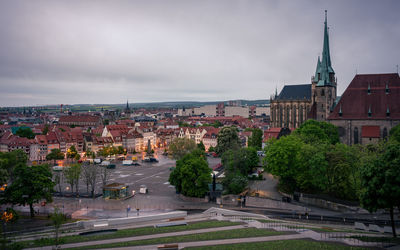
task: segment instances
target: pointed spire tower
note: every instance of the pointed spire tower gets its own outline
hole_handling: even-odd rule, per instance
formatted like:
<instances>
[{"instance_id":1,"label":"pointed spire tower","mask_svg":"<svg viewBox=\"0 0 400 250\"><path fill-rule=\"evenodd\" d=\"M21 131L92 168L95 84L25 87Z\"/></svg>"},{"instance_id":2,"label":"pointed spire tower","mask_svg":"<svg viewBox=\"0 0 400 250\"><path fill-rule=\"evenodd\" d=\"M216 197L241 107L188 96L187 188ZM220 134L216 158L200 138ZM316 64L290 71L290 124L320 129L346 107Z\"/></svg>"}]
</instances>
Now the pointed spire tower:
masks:
<instances>
[{"instance_id":1,"label":"pointed spire tower","mask_svg":"<svg viewBox=\"0 0 400 250\"><path fill-rule=\"evenodd\" d=\"M330 55L329 36L329 30L327 22L327 10L325 10L324 32L323 47L322 54L322 58L318 57L317 65L315 74L312 78L312 102L315 106L316 112L316 117L312 118L319 120L326 120L330 112L335 104L336 98L336 84L335 72L332 67L331 59Z\"/></svg>"}]
</instances>

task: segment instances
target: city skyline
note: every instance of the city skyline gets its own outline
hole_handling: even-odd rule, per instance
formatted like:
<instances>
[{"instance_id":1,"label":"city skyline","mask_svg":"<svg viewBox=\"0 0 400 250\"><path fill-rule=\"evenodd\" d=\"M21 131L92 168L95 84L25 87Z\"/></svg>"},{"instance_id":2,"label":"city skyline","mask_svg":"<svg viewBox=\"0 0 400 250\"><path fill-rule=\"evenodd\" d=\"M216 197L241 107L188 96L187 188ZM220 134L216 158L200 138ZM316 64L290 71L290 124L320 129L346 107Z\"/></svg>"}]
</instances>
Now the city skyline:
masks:
<instances>
[{"instance_id":1,"label":"city skyline","mask_svg":"<svg viewBox=\"0 0 400 250\"><path fill-rule=\"evenodd\" d=\"M341 95L355 75L356 71L360 74L393 73L399 63L400 19L397 14L399 2L386 0L381 2L371 1L299 1L295 3L276 1L202 1L133 1L94 2L40 1L4 1L0 3L0 85L2 90L0 106L25 106L50 104L103 103L121 103L128 99L130 103L173 101L210 101L244 99L251 100L267 98L285 85L310 84L317 60L322 51L324 10L328 9L328 18L332 63L338 79L338 95Z\"/></svg>"}]
</instances>

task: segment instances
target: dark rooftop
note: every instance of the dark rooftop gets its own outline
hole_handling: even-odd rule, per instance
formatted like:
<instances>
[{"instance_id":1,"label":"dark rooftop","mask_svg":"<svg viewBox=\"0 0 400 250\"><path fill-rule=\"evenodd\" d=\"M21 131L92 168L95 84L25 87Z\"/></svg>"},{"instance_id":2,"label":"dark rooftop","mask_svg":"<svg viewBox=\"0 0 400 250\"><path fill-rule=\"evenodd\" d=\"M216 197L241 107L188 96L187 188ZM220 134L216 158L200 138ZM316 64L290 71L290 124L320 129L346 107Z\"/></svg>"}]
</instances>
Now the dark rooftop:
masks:
<instances>
[{"instance_id":1,"label":"dark rooftop","mask_svg":"<svg viewBox=\"0 0 400 250\"><path fill-rule=\"evenodd\" d=\"M276 100L311 100L311 84L302 84L300 85L285 85L281 92L280 92L279 96L276 97Z\"/></svg>"}]
</instances>

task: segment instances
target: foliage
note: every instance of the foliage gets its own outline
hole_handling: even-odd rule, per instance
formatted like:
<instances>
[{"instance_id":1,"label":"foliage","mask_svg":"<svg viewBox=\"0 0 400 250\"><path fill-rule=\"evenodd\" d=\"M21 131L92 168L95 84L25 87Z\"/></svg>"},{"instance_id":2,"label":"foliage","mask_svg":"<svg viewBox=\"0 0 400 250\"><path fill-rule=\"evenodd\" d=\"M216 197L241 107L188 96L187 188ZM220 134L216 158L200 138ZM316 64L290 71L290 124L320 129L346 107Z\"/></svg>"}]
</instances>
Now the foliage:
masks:
<instances>
[{"instance_id":1,"label":"foliage","mask_svg":"<svg viewBox=\"0 0 400 250\"><path fill-rule=\"evenodd\" d=\"M21 127L16 130L15 135L19 136L20 137L24 137L29 139L33 139L35 138L35 134L33 132L31 128L27 127Z\"/></svg>"},{"instance_id":2,"label":"foliage","mask_svg":"<svg viewBox=\"0 0 400 250\"><path fill-rule=\"evenodd\" d=\"M197 144L197 148L203 151L205 151L205 147L203 142L201 140L199 144Z\"/></svg>"},{"instance_id":3,"label":"foliage","mask_svg":"<svg viewBox=\"0 0 400 250\"><path fill-rule=\"evenodd\" d=\"M219 132L217 138L217 144L216 151L219 155L223 155L222 154L230 149L239 149L241 144L238 136L237 129L236 127L223 127Z\"/></svg>"},{"instance_id":4,"label":"foliage","mask_svg":"<svg viewBox=\"0 0 400 250\"><path fill-rule=\"evenodd\" d=\"M65 214L63 214L57 207L54 209L54 213L52 213L50 217L54 226L55 230L55 246L56 250L58 248L59 240L59 230L61 226L67 219Z\"/></svg>"},{"instance_id":5,"label":"foliage","mask_svg":"<svg viewBox=\"0 0 400 250\"><path fill-rule=\"evenodd\" d=\"M30 209L31 217L35 217L34 216L33 204L39 202L44 199L48 202L52 202L52 195L54 184L52 180L52 174L48 165L39 165L30 167L25 164L20 164L15 169L15 179L13 183L7 188L5 192L5 196L7 201L13 204L25 205L29 205Z\"/></svg>"},{"instance_id":6,"label":"foliage","mask_svg":"<svg viewBox=\"0 0 400 250\"><path fill-rule=\"evenodd\" d=\"M257 150L261 150L262 146L263 135L263 131L261 129L257 128L253 129L252 130L252 134L249 139L248 144L249 147L253 147Z\"/></svg>"},{"instance_id":7,"label":"foliage","mask_svg":"<svg viewBox=\"0 0 400 250\"><path fill-rule=\"evenodd\" d=\"M83 165L82 168L82 176L85 183L87 187L87 193L89 193L89 185L90 187L91 196L94 198L95 192L94 194L96 183L97 178L100 172L100 166L99 166L96 164L92 165Z\"/></svg>"},{"instance_id":8,"label":"foliage","mask_svg":"<svg viewBox=\"0 0 400 250\"><path fill-rule=\"evenodd\" d=\"M67 151L67 155L66 153L67 158L74 159L78 153L75 146L73 144Z\"/></svg>"},{"instance_id":9,"label":"foliage","mask_svg":"<svg viewBox=\"0 0 400 250\"><path fill-rule=\"evenodd\" d=\"M400 143L400 124L397 125L390 130L390 139L393 140L394 140Z\"/></svg>"},{"instance_id":10,"label":"foliage","mask_svg":"<svg viewBox=\"0 0 400 250\"><path fill-rule=\"evenodd\" d=\"M320 143L322 142L330 144L335 144L339 142L339 136L337 127L327 122L321 121L321 122L314 120L310 119L303 123L299 128L294 131L294 134L298 136L306 143Z\"/></svg>"},{"instance_id":11,"label":"foliage","mask_svg":"<svg viewBox=\"0 0 400 250\"><path fill-rule=\"evenodd\" d=\"M303 147L304 143L297 137L291 135L282 137L267 148L266 152L266 156L264 159L264 165L267 171L272 174L280 177L281 184L286 186L292 191L296 190L297 185L296 181L296 177L301 171L301 158L302 154L301 149Z\"/></svg>"},{"instance_id":12,"label":"foliage","mask_svg":"<svg viewBox=\"0 0 400 250\"><path fill-rule=\"evenodd\" d=\"M118 154L119 153L119 149L115 147L111 146L107 146L109 147L105 147L98 151L97 154L100 156L107 157ZM123 147L122 150L123 152Z\"/></svg>"},{"instance_id":13,"label":"foliage","mask_svg":"<svg viewBox=\"0 0 400 250\"><path fill-rule=\"evenodd\" d=\"M230 173L228 172L223 180L222 183L223 184L225 193L232 194L238 194L242 192L247 186L248 185L248 181L247 177L237 173Z\"/></svg>"},{"instance_id":14,"label":"foliage","mask_svg":"<svg viewBox=\"0 0 400 250\"><path fill-rule=\"evenodd\" d=\"M54 161L54 165L56 160L63 160L65 156L64 157L64 153L62 153L60 149L52 149L50 153L46 156L46 160L52 160Z\"/></svg>"},{"instance_id":15,"label":"foliage","mask_svg":"<svg viewBox=\"0 0 400 250\"><path fill-rule=\"evenodd\" d=\"M208 150L208 152L215 152L215 148L211 146L210 146Z\"/></svg>"},{"instance_id":16,"label":"foliage","mask_svg":"<svg viewBox=\"0 0 400 250\"><path fill-rule=\"evenodd\" d=\"M193 126L185 122L179 121L178 122L179 127L193 127Z\"/></svg>"},{"instance_id":17,"label":"foliage","mask_svg":"<svg viewBox=\"0 0 400 250\"><path fill-rule=\"evenodd\" d=\"M170 183L175 186L176 190L184 195L192 197L204 197L204 196L208 190L208 184L212 182L211 173L211 169L209 168L203 152L199 150L195 150L194 152L186 155L181 159L176 162L176 167L171 173L169 179Z\"/></svg>"},{"instance_id":18,"label":"foliage","mask_svg":"<svg viewBox=\"0 0 400 250\"><path fill-rule=\"evenodd\" d=\"M106 125L104 126L109 125L109 119L104 119L103 121L103 125Z\"/></svg>"},{"instance_id":19,"label":"foliage","mask_svg":"<svg viewBox=\"0 0 400 250\"><path fill-rule=\"evenodd\" d=\"M168 151L168 155L174 159L178 160L181 159L187 154L191 152L195 149L197 148L196 144L193 140L186 138L175 138L171 144L169 146Z\"/></svg>"},{"instance_id":20,"label":"foliage","mask_svg":"<svg viewBox=\"0 0 400 250\"><path fill-rule=\"evenodd\" d=\"M251 148L247 148L233 149L229 150L224 153L221 160L224 167L225 167L225 171L234 172L239 172L241 175L246 176L252 172L252 168L257 166L259 162L259 158L258 158L256 149L249 147Z\"/></svg>"},{"instance_id":21,"label":"foliage","mask_svg":"<svg viewBox=\"0 0 400 250\"><path fill-rule=\"evenodd\" d=\"M94 159L96 155L95 154L95 153L90 150L88 150L85 152L85 156L88 158Z\"/></svg>"},{"instance_id":22,"label":"foliage","mask_svg":"<svg viewBox=\"0 0 400 250\"><path fill-rule=\"evenodd\" d=\"M72 166L64 167L63 172L64 175L68 184L70 184L71 188L71 189L72 194L74 190L74 186L76 187L75 192L77 193L80 191L78 190L79 184L79 180L81 173L81 164L78 163L74 164L70 165Z\"/></svg>"},{"instance_id":23,"label":"foliage","mask_svg":"<svg viewBox=\"0 0 400 250\"><path fill-rule=\"evenodd\" d=\"M391 215L393 234L396 237L393 219L393 213L394 207L400 208L400 143L396 142L392 142L387 144L383 153L379 154L377 158L367 163L362 167L361 176L361 185L362 187L360 197L361 205L369 211L374 212L378 209L389 209Z\"/></svg>"},{"instance_id":24,"label":"foliage","mask_svg":"<svg viewBox=\"0 0 400 250\"><path fill-rule=\"evenodd\" d=\"M14 178L14 171L18 166L25 165L27 161L27 156L25 152L21 150L15 150L11 152L0 152L0 173L4 173L0 176L0 182L2 183L13 182Z\"/></svg>"}]
</instances>

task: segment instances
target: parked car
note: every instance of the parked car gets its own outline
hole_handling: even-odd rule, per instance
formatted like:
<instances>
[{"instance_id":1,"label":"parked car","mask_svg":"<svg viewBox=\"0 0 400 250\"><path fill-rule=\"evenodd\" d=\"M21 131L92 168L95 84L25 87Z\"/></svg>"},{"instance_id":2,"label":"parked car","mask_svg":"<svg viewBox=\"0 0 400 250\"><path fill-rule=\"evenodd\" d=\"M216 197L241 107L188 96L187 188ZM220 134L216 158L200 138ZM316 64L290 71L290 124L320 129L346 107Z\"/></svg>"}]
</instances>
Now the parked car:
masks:
<instances>
[{"instance_id":1,"label":"parked car","mask_svg":"<svg viewBox=\"0 0 400 250\"><path fill-rule=\"evenodd\" d=\"M102 166L106 166L110 165L110 161L102 161L100 165Z\"/></svg>"},{"instance_id":2,"label":"parked car","mask_svg":"<svg viewBox=\"0 0 400 250\"><path fill-rule=\"evenodd\" d=\"M136 166L140 166L140 164L136 162L135 162L131 165Z\"/></svg>"},{"instance_id":3,"label":"parked car","mask_svg":"<svg viewBox=\"0 0 400 250\"><path fill-rule=\"evenodd\" d=\"M116 165L114 164L110 164L106 166L108 170L109 169L115 169L116 167Z\"/></svg>"},{"instance_id":4,"label":"parked car","mask_svg":"<svg viewBox=\"0 0 400 250\"><path fill-rule=\"evenodd\" d=\"M102 161L103 160L99 158L95 158L97 159L94 159L94 163L96 164L100 164Z\"/></svg>"},{"instance_id":5,"label":"parked car","mask_svg":"<svg viewBox=\"0 0 400 250\"><path fill-rule=\"evenodd\" d=\"M133 165L133 161L131 160L125 160L121 163L125 166L128 166Z\"/></svg>"},{"instance_id":6,"label":"parked car","mask_svg":"<svg viewBox=\"0 0 400 250\"><path fill-rule=\"evenodd\" d=\"M158 162L158 160L156 158L152 157L145 157L143 160L143 162L150 162L148 163Z\"/></svg>"}]
</instances>

